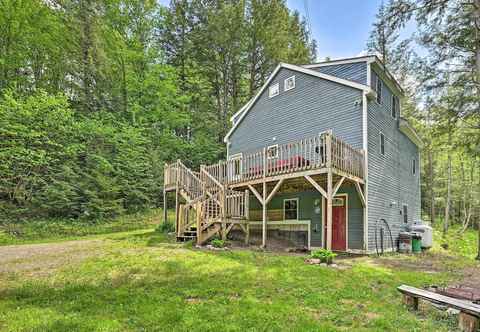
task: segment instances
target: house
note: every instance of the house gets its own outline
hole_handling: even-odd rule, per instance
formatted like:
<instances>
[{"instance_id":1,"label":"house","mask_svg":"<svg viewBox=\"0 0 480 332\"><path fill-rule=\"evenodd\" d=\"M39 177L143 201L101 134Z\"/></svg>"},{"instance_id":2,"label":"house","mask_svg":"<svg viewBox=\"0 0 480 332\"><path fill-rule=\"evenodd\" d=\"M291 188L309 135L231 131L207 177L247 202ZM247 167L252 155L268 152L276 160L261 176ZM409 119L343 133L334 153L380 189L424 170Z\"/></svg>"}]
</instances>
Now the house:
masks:
<instances>
[{"instance_id":1,"label":"house","mask_svg":"<svg viewBox=\"0 0 480 332\"><path fill-rule=\"evenodd\" d=\"M399 233L409 225L420 220L420 150L422 142L407 121L401 117L402 89L376 56L363 56L300 66L280 63L256 95L231 118L232 127L226 136L227 160L208 166L202 166L198 172L189 169L180 161L165 166L165 195L169 192L176 192L176 227L178 239L196 238L198 243L203 243L216 234L225 238L234 229L245 234L245 241L249 243L251 234L261 232L261 244L268 247L270 238L279 237L310 248L323 247L337 251L361 253L375 252L381 238L383 245L393 249Z\"/></svg>"}]
</instances>

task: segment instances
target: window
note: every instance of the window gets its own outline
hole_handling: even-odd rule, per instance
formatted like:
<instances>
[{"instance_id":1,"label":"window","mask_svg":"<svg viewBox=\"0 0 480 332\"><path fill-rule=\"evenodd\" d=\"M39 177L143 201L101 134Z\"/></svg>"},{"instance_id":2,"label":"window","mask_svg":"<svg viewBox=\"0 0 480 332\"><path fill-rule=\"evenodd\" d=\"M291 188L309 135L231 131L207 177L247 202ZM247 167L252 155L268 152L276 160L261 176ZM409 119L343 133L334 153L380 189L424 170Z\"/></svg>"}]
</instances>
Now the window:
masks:
<instances>
[{"instance_id":1,"label":"window","mask_svg":"<svg viewBox=\"0 0 480 332\"><path fill-rule=\"evenodd\" d=\"M394 118L398 117L397 116L398 111L399 107L399 98L394 95L392 95L391 115Z\"/></svg>"},{"instance_id":2,"label":"window","mask_svg":"<svg viewBox=\"0 0 480 332\"><path fill-rule=\"evenodd\" d=\"M332 199L332 206L341 207L343 207L345 202L344 203L344 198L340 198L336 197Z\"/></svg>"},{"instance_id":3,"label":"window","mask_svg":"<svg viewBox=\"0 0 480 332\"><path fill-rule=\"evenodd\" d=\"M278 157L278 145L272 145L267 148L267 158L269 159L273 159Z\"/></svg>"},{"instance_id":4,"label":"window","mask_svg":"<svg viewBox=\"0 0 480 332\"><path fill-rule=\"evenodd\" d=\"M278 83L271 85L269 88L269 97L271 98L275 96L279 95L279 83Z\"/></svg>"},{"instance_id":5,"label":"window","mask_svg":"<svg viewBox=\"0 0 480 332\"><path fill-rule=\"evenodd\" d=\"M381 104L382 98L382 82L380 78L376 75L376 92L377 94L376 99L377 103Z\"/></svg>"},{"instance_id":6,"label":"window","mask_svg":"<svg viewBox=\"0 0 480 332\"><path fill-rule=\"evenodd\" d=\"M403 215L404 223L408 223L408 206L405 204L403 204Z\"/></svg>"},{"instance_id":7,"label":"window","mask_svg":"<svg viewBox=\"0 0 480 332\"><path fill-rule=\"evenodd\" d=\"M385 137L383 133L380 133L380 151L381 155L385 155Z\"/></svg>"},{"instance_id":8,"label":"window","mask_svg":"<svg viewBox=\"0 0 480 332\"><path fill-rule=\"evenodd\" d=\"M291 89L295 88L295 76L288 77L290 78L285 79L284 84L284 91L287 91Z\"/></svg>"},{"instance_id":9,"label":"window","mask_svg":"<svg viewBox=\"0 0 480 332\"><path fill-rule=\"evenodd\" d=\"M412 159L412 174L415 175L416 173L416 159Z\"/></svg>"},{"instance_id":10,"label":"window","mask_svg":"<svg viewBox=\"0 0 480 332\"><path fill-rule=\"evenodd\" d=\"M284 220L298 220L298 198L293 198L295 199L285 199L283 209L284 207Z\"/></svg>"}]
</instances>

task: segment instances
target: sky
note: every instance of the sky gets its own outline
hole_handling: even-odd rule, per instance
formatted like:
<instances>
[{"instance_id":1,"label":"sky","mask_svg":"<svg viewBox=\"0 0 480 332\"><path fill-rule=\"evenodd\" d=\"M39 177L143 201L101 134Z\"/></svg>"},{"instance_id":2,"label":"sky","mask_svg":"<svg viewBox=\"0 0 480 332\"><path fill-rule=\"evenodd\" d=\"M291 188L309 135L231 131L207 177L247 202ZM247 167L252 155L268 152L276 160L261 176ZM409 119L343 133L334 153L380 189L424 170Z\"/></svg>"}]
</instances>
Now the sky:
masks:
<instances>
[{"instance_id":1,"label":"sky","mask_svg":"<svg viewBox=\"0 0 480 332\"><path fill-rule=\"evenodd\" d=\"M318 59L322 60L327 56L333 59L337 58L358 56L358 54L366 49L366 43L379 6L380 6L381 0L287 0L287 4L290 9L299 11L305 17L305 1L308 3L308 8L313 38L316 39L318 46Z\"/></svg>"}]
</instances>

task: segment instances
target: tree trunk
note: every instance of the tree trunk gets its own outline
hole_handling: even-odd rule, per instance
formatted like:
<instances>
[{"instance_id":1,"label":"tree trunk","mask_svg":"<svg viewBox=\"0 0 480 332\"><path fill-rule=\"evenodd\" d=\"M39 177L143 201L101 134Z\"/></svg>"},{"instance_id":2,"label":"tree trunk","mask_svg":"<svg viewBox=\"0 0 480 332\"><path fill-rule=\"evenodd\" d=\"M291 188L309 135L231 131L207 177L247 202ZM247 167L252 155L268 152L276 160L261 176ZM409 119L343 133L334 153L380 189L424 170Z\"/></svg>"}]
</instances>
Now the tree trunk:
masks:
<instances>
[{"instance_id":1,"label":"tree trunk","mask_svg":"<svg viewBox=\"0 0 480 332\"><path fill-rule=\"evenodd\" d=\"M480 95L480 0L475 0L474 4L475 6L476 22L475 26L476 38L476 63L477 91L477 95ZM478 251L477 260L480 260L480 218L478 218ZM480 102L479 104L479 112L480 110Z\"/></svg>"},{"instance_id":2,"label":"tree trunk","mask_svg":"<svg viewBox=\"0 0 480 332\"><path fill-rule=\"evenodd\" d=\"M428 152L429 170L429 183L430 189L429 187L430 193L430 218L432 227L435 221L435 204L434 183L434 174L433 159L432 144L431 142L430 147L430 148Z\"/></svg>"},{"instance_id":3,"label":"tree trunk","mask_svg":"<svg viewBox=\"0 0 480 332\"><path fill-rule=\"evenodd\" d=\"M448 156L448 163L447 168L448 166L447 190L447 194L445 208L445 215L443 229L443 237L447 237L446 236L449 226L450 209L451 201L451 188L452 166L452 162L451 151L449 151ZM450 124L451 120L449 120L448 137L448 144L449 150L451 150L452 142L452 132L451 134L452 129Z\"/></svg>"}]
</instances>

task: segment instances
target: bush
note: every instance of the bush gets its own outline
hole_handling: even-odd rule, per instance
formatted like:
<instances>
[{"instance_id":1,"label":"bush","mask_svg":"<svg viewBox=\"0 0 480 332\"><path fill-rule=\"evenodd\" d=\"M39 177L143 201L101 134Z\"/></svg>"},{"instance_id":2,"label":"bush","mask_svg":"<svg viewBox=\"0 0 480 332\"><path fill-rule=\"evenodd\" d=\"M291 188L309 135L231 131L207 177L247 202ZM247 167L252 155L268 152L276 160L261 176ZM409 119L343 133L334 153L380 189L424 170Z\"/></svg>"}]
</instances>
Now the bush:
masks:
<instances>
[{"instance_id":1,"label":"bush","mask_svg":"<svg viewBox=\"0 0 480 332\"><path fill-rule=\"evenodd\" d=\"M330 264L334 261L333 260L337 255L330 250L321 248L323 249L314 250L311 254L311 258L319 259L324 263Z\"/></svg>"},{"instance_id":2,"label":"bush","mask_svg":"<svg viewBox=\"0 0 480 332\"><path fill-rule=\"evenodd\" d=\"M214 239L211 241L211 245L216 248L224 248L225 246L225 241L220 239Z\"/></svg>"},{"instance_id":3,"label":"bush","mask_svg":"<svg viewBox=\"0 0 480 332\"><path fill-rule=\"evenodd\" d=\"M163 222L159 225L158 230L159 231L164 233L168 233L176 231L175 230L174 224L169 222L165 223L166 222Z\"/></svg>"}]
</instances>

